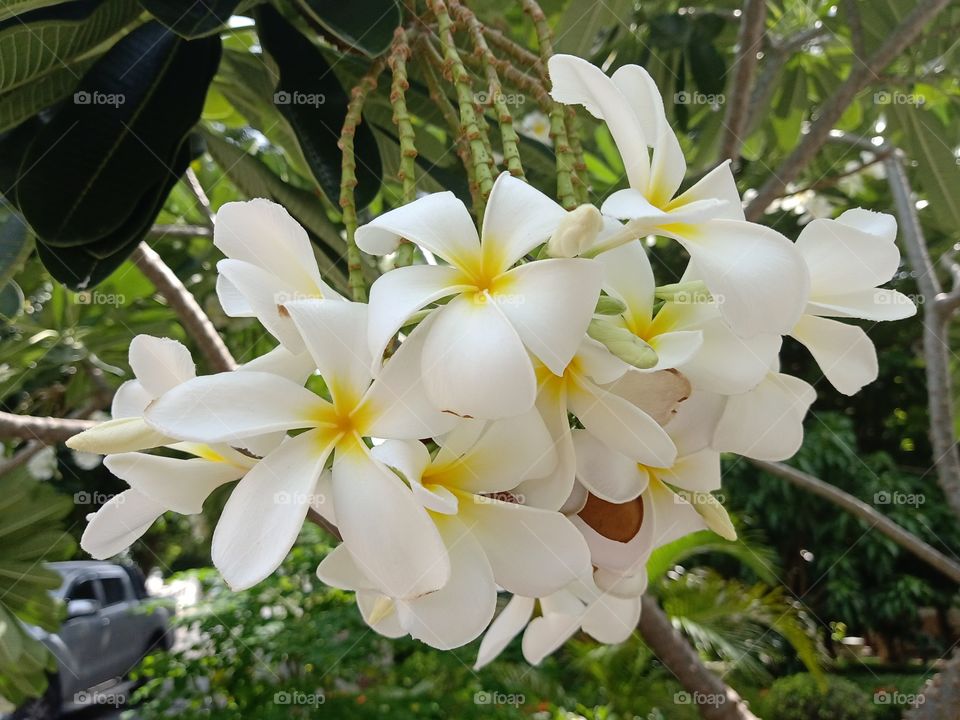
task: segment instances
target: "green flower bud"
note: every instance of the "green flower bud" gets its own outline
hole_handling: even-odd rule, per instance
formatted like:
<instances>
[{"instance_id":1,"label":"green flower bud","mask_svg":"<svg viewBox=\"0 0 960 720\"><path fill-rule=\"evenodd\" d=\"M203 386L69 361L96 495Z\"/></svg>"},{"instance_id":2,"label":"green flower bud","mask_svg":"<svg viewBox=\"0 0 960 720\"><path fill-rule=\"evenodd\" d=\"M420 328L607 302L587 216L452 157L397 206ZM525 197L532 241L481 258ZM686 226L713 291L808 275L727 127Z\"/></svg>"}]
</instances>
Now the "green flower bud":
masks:
<instances>
[{"instance_id":1,"label":"green flower bud","mask_svg":"<svg viewBox=\"0 0 960 720\"><path fill-rule=\"evenodd\" d=\"M648 344L629 330L618 326L608 321L600 320L592 320L588 328L588 335L605 346L615 356L634 367L641 369L647 369L656 365L658 358L656 351Z\"/></svg>"}]
</instances>

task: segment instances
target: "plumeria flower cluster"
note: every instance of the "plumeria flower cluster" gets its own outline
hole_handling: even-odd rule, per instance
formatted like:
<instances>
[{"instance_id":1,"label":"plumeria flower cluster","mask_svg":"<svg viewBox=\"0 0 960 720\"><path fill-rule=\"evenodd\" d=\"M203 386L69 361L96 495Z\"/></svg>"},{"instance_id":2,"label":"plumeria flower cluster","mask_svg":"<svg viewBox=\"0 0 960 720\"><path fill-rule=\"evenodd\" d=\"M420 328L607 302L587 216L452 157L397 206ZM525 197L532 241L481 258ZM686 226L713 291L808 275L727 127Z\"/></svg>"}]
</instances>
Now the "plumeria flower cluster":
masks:
<instances>
[{"instance_id":1,"label":"plumeria flower cluster","mask_svg":"<svg viewBox=\"0 0 960 720\"><path fill-rule=\"evenodd\" d=\"M232 372L198 377L188 351L174 340L139 336L130 345L130 363L135 376L116 393L112 419L70 440L73 448L106 454L106 466L131 487L92 515L81 544L97 559L112 556L138 539L163 512L198 513L213 490L234 482L212 538L212 561L234 589L251 588L279 567L311 512L337 528L343 539L316 570L324 583L354 592L365 622L388 638L410 635L436 648L455 648L484 635L477 663L487 664L519 633L527 660L537 663L580 629L606 644L624 640L638 623L648 558L657 547L704 528L734 540L737 533L718 499L721 452L774 461L790 457L802 443L804 415L816 396L812 385L779 371L778 354L785 334L805 345L835 388L849 395L877 377L877 354L864 330L842 319L893 320L914 314L913 302L895 291L879 289L898 269L893 218L859 209L808 224L795 244L770 228L745 221L729 165L723 164L677 195L687 167L653 81L641 67L625 66L611 76L577 57L558 55L549 64L555 100L584 107L608 126L624 160L630 187L570 212L521 180L502 174L492 188L479 231L465 205L450 192L430 194L381 215L356 231L356 245L371 255L388 256L404 241L416 244L428 262L386 271L372 286L368 304L343 299L321 279L306 232L279 206L264 200L226 204L218 213L214 241L227 258L219 262L218 296L228 316L257 318L280 345ZM651 235L673 239L690 255L680 282L658 285L642 239ZM513 595L495 619L499 591Z\"/></svg>"}]
</instances>

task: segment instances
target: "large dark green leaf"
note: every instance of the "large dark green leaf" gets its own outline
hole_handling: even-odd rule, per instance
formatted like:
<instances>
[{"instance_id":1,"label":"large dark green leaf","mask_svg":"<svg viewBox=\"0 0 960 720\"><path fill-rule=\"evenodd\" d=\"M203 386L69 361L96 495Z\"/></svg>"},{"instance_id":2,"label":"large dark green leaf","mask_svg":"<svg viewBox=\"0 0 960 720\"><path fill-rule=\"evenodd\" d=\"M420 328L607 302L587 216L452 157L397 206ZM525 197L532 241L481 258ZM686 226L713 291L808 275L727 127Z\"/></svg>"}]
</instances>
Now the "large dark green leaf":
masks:
<instances>
[{"instance_id":1,"label":"large dark green leaf","mask_svg":"<svg viewBox=\"0 0 960 720\"><path fill-rule=\"evenodd\" d=\"M0 196L0 286L4 285L20 267L32 248L31 238L28 228L20 216L11 209L4 206L5 200Z\"/></svg>"},{"instance_id":2,"label":"large dark green leaf","mask_svg":"<svg viewBox=\"0 0 960 720\"><path fill-rule=\"evenodd\" d=\"M400 7L395 0L352 0L348 2L332 2L328 0L299 0L299 4L306 13L343 42L371 57L375 57L386 51L390 46L395 28L401 24L402 18Z\"/></svg>"},{"instance_id":3,"label":"large dark green leaf","mask_svg":"<svg viewBox=\"0 0 960 720\"><path fill-rule=\"evenodd\" d=\"M279 79L274 96L277 107L293 128L314 178L332 202L339 202L342 154L337 144L347 111L348 97L326 59L311 42L291 25L272 6L263 6L257 9L258 31L264 49L275 63L279 71ZM360 124L355 135L355 147L358 185L356 189L357 205L363 207L375 197L381 184L382 172L380 156L374 137L366 124Z\"/></svg>"},{"instance_id":4,"label":"large dark green leaf","mask_svg":"<svg viewBox=\"0 0 960 720\"><path fill-rule=\"evenodd\" d=\"M140 4L152 14L159 21L182 37L193 39L214 33L224 26L239 4L239 0L170 0L140 0Z\"/></svg>"},{"instance_id":5,"label":"large dark green leaf","mask_svg":"<svg viewBox=\"0 0 960 720\"><path fill-rule=\"evenodd\" d=\"M129 244L132 228L147 228L157 207L157 188L168 187L183 170L183 139L200 117L206 91L220 58L220 40L215 37L186 42L158 23L150 22L127 35L96 63L80 82L74 102L62 104L37 134L21 163L22 174L15 186L17 204L49 255L57 253L52 248L86 246L103 260ZM78 272L80 282L88 273Z\"/></svg>"}]
</instances>

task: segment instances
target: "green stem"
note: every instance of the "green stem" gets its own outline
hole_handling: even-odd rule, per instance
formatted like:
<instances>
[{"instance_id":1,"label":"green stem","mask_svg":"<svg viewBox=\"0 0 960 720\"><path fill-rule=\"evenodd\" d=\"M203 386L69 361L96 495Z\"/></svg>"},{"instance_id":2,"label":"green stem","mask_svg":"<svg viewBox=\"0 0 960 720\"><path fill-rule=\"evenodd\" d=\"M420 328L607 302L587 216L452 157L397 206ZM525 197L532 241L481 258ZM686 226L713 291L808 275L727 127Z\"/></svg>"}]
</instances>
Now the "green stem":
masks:
<instances>
[{"instance_id":1,"label":"green stem","mask_svg":"<svg viewBox=\"0 0 960 720\"><path fill-rule=\"evenodd\" d=\"M492 103L496 113L499 126L504 158L508 171L515 177L524 178L524 173L519 152L519 138L514 127L514 119L506 101L499 76L491 59L495 59L485 39L482 26L475 14L457 0L451 0L451 7L459 20L466 28L471 37L475 49L475 53L480 59L487 81Z\"/></svg>"},{"instance_id":2,"label":"green stem","mask_svg":"<svg viewBox=\"0 0 960 720\"><path fill-rule=\"evenodd\" d=\"M391 53L387 61L392 73L390 100L393 111L393 122L397 127L400 149L399 169L397 174L402 186L402 198L404 203L412 202L416 197L416 165L415 160L418 154L415 143L415 133L406 102L406 92L409 86L406 64L412 53L403 26L396 28ZM405 239L398 248L395 264L399 267L411 265L414 258L414 245Z\"/></svg>"},{"instance_id":3,"label":"green stem","mask_svg":"<svg viewBox=\"0 0 960 720\"><path fill-rule=\"evenodd\" d=\"M474 95L469 74L464 65L455 45L452 22L444 0L428 0L429 7L438 21L438 33L444 56L444 63L455 85L459 108L461 129L469 145L481 200L484 205L493 184L493 176L491 170L492 161L488 154L487 146L482 135L474 103ZM483 207L477 207L476 212L478 217L482 216Z\"/></svg>"},{"instance_id":4,"label":"green stem","mask_svg":"<svg viewBox=\"0 0 960 720\"><path fill-rule=\"evenodd\" d=\"M362 109L367 96L376 89L379 76L384 68L383 60L378 60L371 66L370 70L351 91L351 96L338 144L342 152L342 173L339 203L341 207L347 238L348 283L354 300L358 302L365 302L367 298L367 285L364 277L362 255L356 244L357 214L355 198L355 188L357 184L354 140L356 129L362 120Z\"/></svg>"}]
</instances>

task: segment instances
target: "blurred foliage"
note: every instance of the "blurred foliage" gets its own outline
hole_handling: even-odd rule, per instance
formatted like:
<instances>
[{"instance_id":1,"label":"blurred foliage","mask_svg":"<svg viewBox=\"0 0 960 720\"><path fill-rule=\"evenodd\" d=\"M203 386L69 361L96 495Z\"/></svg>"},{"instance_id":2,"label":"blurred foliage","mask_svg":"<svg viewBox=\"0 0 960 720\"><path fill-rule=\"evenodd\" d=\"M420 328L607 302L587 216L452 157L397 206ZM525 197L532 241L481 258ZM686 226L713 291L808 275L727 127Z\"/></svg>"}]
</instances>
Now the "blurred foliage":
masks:
<instances>
[{"instance_id":1,"label":"blurred foliage","mask_svg":"<svg viewBox=\"0 0 960 720\"><path fill-rule=\"evenodd\" d=\"M772 720L871 720L875 718L873 705L861 692L857 686L848 680L838 677L830 677L825 687L810 674L798 674L778 679L774 682L765 698L763 716Z\"/></svg>"}]
</instances>

